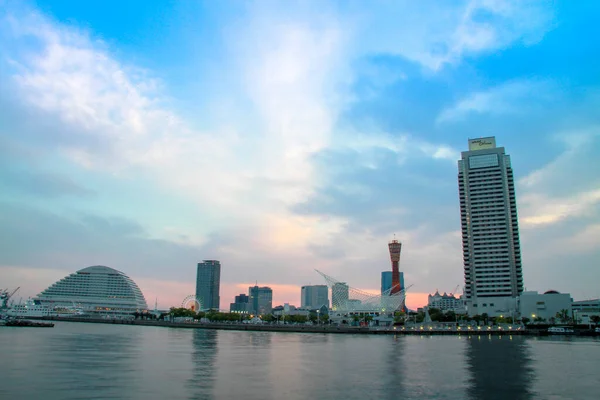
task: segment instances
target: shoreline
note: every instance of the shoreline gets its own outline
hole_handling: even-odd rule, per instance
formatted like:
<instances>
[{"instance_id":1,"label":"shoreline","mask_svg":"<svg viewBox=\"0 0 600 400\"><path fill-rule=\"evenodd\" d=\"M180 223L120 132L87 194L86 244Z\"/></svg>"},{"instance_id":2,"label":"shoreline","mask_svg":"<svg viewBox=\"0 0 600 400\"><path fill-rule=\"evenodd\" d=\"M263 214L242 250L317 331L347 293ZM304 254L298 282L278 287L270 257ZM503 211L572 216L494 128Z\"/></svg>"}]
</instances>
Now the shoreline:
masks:
<instances>
[{"instance_id":1,"label":"shoreline","mask_svg":"<svg viewBox=\"0 0 600 400\"><path fill-rule=\"evenodd\" d=\"M152 326L170 328L195 329L209 329L239 331L289 332L294 333L318 333L341 334L386 335L480 335L501 334L532 336L539 336L546 335L546 332L534 330L455 330L427 329L403 330L399 327L393 329L366 327L342 326L316 325L286 325L226 323L194 323L142 320L115 320L95 318L49 317L28 318L50 321L108 324L117 325Z\"/></svg>"}]
</instances>

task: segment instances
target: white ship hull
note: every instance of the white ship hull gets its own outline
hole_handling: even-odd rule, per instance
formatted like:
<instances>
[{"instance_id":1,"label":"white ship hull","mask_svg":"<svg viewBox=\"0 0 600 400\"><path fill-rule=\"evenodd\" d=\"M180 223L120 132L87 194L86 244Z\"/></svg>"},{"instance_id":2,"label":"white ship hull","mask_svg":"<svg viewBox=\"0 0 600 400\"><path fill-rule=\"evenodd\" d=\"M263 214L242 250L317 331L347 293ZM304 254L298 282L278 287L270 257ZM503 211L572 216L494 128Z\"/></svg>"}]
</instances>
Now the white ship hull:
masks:
<instances>
[{"instance_id":1,"label":"white ship hull","mask_svg":"<svg viewBox=\"0 0 600 400\"><path fill-rule=\"evenodd\" d=\"M73 317L82 316L85 314L82 310L75 307L63 307L59 306L53 307L39 304L29 301L25 304L16 305L6 311L8 316L16 318L47 317Z\"/></svg>"}]
</instances>

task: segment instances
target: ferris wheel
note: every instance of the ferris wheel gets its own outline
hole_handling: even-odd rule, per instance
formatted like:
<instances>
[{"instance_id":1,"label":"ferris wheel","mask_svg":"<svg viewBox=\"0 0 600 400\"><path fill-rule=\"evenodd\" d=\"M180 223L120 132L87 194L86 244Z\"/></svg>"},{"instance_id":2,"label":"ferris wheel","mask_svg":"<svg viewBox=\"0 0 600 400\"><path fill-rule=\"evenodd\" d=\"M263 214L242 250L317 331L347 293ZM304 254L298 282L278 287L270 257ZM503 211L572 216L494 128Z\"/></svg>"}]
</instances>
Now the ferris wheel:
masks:
<instances>
[{"instance_id":1,"label":"ferris wheel","mask_svg":"<svg viewBox=\"0 0 600 400\"><path fill-rule=\"evenodd\" d=\"M190 309L194 311L198 311L202 310L202 303L200 298L194 295L188 295L183 301L181 307L183 308Z\"/></svg>"}]
</instances>

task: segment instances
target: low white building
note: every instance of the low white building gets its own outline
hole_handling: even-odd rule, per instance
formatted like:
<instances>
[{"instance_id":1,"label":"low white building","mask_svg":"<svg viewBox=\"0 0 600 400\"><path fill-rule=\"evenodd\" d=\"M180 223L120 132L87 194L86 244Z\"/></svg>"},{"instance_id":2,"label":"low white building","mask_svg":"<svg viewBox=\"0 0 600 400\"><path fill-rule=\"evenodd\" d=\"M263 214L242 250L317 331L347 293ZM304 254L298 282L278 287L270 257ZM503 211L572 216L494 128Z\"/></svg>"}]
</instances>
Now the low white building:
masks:
<instances>
[{"instance_id":1,"label":"low white building","mask_svg":"<svg viewBox=\"0 0 600 400\"><path fill-rule=\"evenodd\" d=\"M572 308L574 317L579 324L593 324L592 317L595 316L600 316L600 299L593 299L591 300L577 301L572 303Z\"/></svg>"},{"instance_id":2,"label":"low white building","mask_svg":"<svg viewBox=\"0 0 600 400\"><path fill-rule=\"evenodd\" d=\"M560 293L554 290L550 290L542 294L535 291L526 291L521 294L518 302L520 315L524 318L528 318L532 321L538 318L541 318L549 322L551 318L555 318L556 322L560 322L557 317L557 313L559 313L563 310L567 310L567 317L571 319L572 313L572 299L569 293Z\"/></svg>"},{"instance_id":3,"label":"low white building","mask_svg":"<svg viewBox=\"0 0 600 400\"><path fill-rule=\"evenodd\" d=\"M394 322L394 315L390 312L377 312L372 310L364 311L344 311L330 310L329 318L334 325L350 325L357 324L362 326L365 322L365 318L366 316L370 317L368 323L369 326L392 326Z\"/></svg>"},{"instance_id":4,"label":"low white building","mask_svg":"<svg viewBox=\"0 0 600 400\"><path fill-rule=\"evenodd\" d=\"M451 294L446 294L445 292L442 296L437 289L434 294L428 296L428 308L435 308L440 310L444 312L448 311L452 311L456 313L465 313L466 311L465 304L462 298L458 298Z\"/></svg>"},{"instance_id":5,"label":"low white building","mask_svg":"<svg viewBox=\"0 0 600 400\"><path fill-rule=\"evenodd\" d=\"M299 315L308 317L310 314L310 310L306 309L298 308L292 305L286 303L282 306L278 306L273 309L272 314L277 317L277 316L290 315Z\"/></svg>"}]
</instances>

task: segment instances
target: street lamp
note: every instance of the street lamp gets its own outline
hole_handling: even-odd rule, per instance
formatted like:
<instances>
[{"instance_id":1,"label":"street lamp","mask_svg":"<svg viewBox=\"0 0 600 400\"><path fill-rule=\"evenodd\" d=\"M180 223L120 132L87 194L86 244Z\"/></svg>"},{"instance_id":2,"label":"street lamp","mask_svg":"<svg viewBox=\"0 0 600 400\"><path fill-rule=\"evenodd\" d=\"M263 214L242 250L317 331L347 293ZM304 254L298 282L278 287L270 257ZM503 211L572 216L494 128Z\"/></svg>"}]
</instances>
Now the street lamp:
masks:
<instances>
[{"instance_id":1,"label":"street lamp","mask_svg":"<svg viewBox=\"0 0 600 400\"><path fill-rule=\"evenodd\" d=\"M318 322L319 325L320 323L320 310L317 310Z\"/></svg>"}]
</instances>

